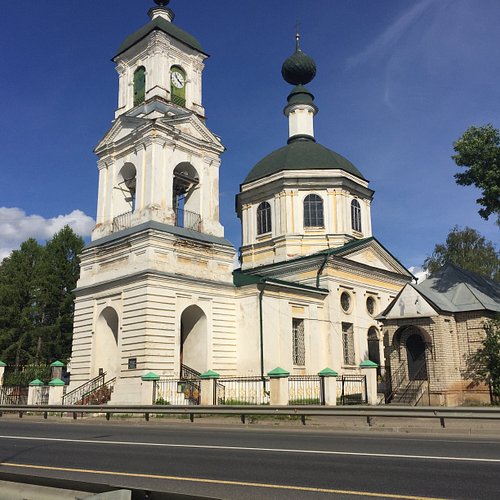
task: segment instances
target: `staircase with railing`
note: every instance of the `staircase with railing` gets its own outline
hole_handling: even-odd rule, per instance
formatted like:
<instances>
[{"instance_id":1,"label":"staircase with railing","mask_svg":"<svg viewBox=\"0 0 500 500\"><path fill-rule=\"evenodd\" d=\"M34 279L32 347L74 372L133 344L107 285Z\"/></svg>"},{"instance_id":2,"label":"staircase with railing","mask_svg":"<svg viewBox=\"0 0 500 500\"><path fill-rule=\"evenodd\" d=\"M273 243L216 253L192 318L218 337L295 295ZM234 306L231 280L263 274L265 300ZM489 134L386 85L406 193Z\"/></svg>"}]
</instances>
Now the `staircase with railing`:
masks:
<instances>
[{"instance_id":1,"label":"staircase with railing","mask_svg":"<svg viewBox=\"0 0 500 500\"><path fill-rule=\"evenodd\" d=\"M111 398L113 392L116 379L114 378L108 381L105 380L106 373L103 373L78 387L64 396L62 402L63 405L78 405L101 404L106 404Z\"/></svg>"},{"instance_id":2,"label":"staircase with railing","mask_svg":"<svg viewBox=\"0 0 500 500\"><path fill-rule=\"evenodd\" d=\"M395 371L387 370L385 375L386 379L386 385L385 402L390 403L394 397L395 394L400 390L404 383L407 379L407 371L406 364L402 362Z\"/></svg>"},{"instance_id":3,"label":"staircase with railing","mask_svg":"<svg viewBox=\"0 0 500 500\"><path fill-rule=\"evenodd\" d=\"M412 380L407 381L407 383L400 386L397 390L393 392L393 395L390 401L393 404L415 406L419 404L425 393L429 391L429 382L426 376L427 372L427 368L425 363L414 376Z\"/></svg>"},{"instance_id":4,"label":"staircase with railing","mask_svg":"<svg viewBox=\"0 0 500 500\"><path fill-rule=\"evenodd\" d=\"M185 388L184 392L190 404L198 405L200 402L201 378L200 380L201 373L187 366L182 364L181 367L180 380L185 384Z\"/></svg>"}]
</instances>

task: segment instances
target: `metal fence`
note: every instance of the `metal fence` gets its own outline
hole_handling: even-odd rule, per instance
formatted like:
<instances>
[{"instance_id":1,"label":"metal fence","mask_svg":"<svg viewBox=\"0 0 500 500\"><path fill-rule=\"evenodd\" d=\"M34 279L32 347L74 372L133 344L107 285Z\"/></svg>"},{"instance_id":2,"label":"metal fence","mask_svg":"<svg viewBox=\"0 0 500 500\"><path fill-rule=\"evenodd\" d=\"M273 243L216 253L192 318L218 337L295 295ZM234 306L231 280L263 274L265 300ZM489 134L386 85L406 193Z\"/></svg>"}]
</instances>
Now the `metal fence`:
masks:
<instances>
[{"instance_id":1,"label":"metal fence","mask_svg":"<svg viewBox=\"0 0 500 500\"><path fill-rule=\"evenodd\" d=\"M218 379L215 388L216 393L215 398L216 404L221 405L262 405L269 404L270 399L269 394L269 380L258 377L231 377L227 378Z\"/></svg>"},{"instance_id":2,"label":"metal fence","mask_svg":"<svg viewBox=\"0 0 500 500\"><path fill-rule=\"evenodd\" d=\"M200 402L200 381L196 379L190 379L160 378L160 380L156 381L154 386L153 403L159 405L198 405Z\"/></svg>"},{"instance_id":3,"label":"metal fence","mask_svg":"<svg viewBox=\"0 0 500 500\"><path fill-rule=\"evenodd\" d=\"M28 397L29 387L19 386L13 386L7 387L0 388L0 404L17 405L26 405L28 401Z\"/></svg>"},{"instance_id":4,"label":"metal fence","mask_svg":"<svg viewBox=\"0 0 500 500\"><path fill-rule=\"evenodd\" d=\"M319 376L315 375L301 375L297 376L293 375L288 378L289 392L289 405L308 405L321 404L321 381Z\"/></svg>"},{"instance_id":5,"label":"metal fence","mask_svg":"<svg viewBox=\"0 0 500 500\"><path fill-rule=\"evenodd\" d=\"M337 378L337 403L341 405L360 404L367 404L367 398L366 375L342 375Z\"/></svg>"}]
</instances>

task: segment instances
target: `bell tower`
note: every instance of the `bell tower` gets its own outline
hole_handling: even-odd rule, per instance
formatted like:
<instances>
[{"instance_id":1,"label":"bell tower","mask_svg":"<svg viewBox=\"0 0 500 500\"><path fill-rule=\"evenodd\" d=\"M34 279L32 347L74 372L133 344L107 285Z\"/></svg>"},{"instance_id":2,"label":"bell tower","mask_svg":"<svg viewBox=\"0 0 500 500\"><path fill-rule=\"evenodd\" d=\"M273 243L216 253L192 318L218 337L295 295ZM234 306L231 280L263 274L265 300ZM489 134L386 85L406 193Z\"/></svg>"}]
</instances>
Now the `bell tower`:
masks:
<instances>
[{"instance_id":1,"label":"bell tower","mask_svg":"<svg viewBox=\"0 0 500 500\"><path fill-rule=\"evenodd\" d=\"M234 309L234 305L228 304L228 289L232 290L232 273L235 249L224 237L224 230L219 220L219 169L224 148L220 139L207 127L202 100L202 73L207 55L197 39L174 24L174 12L167 6L170 0L155 0L156 5L149 10L150 21L123 42L113 60L119 75L118 104L112 126L97 146L99 181L96 224L91 241L81 256L81 271L76 292L72 364L72 383L82 383L104 371L108 378L117 377L114 400L126 401L132 379L140 385L140 376L148 371L177 376L184 361L194 370L202 371L217 365L214 351L223 352L217 347L211 348L211 328L215 329L221 342L232 342L232 324L211 311Z\"/></svg>"},{"instance_id":2,"label":"bell tower","mask_svg":"<svg viewBox=\"0 0 500 500\"><path fill-rule=\"evenodd\" d=\"M157 6L149 10L150 22L125 40L114 58L119 77L118 104L113 125L94 151L98 154L99 186L96 227L91 237L95 240L150 221L154 221L219 237L223 237L223 229L219 221L218 193L220 156L224 149L219 139L205 126L205 111L202 105L202 73L207 56L198 40L173 24L174 14L167 6L168 0L156 0Z\"/></svg>"}]
</instances>

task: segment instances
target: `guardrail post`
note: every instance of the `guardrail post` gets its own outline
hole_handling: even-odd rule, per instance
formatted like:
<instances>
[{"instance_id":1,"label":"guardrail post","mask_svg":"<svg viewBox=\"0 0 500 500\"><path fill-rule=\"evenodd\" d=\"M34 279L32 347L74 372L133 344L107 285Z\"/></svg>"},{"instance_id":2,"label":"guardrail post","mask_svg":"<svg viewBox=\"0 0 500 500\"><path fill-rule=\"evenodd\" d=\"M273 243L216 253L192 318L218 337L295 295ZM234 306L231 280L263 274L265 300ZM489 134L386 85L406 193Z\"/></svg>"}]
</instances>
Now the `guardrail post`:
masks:
<instances>
[{"instance_id":1,"label":"guardrail post","mask_svg":"<svg viewBox=\"0 0 500 500\"><path fill-rule=\"evenodd\" d=\"M338 373L330 368L326 368L317 374L320 376L321 402L322 405L331 406L335 406L337 403L337 381Z\"/></svg>"},{"instance_id":2,"label":"guardrail post","mask_svg":"<svg viewBox=\"0 0 500 500\"><path fill-rule=\"evenodd\" d=\"M200 405L217 405L216 397L217 398L215 389L217 380L220 378L220 375L214 371L209 370L204 373L200 375L200 387L201 395Z\"/></svg>"},{"instance_id":3,"label":"guardrail post","mask_svg":"<svg viewBox=\"0 0 500 500\"><path fill-rule=\"evenodd\" d=\"M141 377L141 405L150 405L156 403L156 384L160 377L160 376L153 372L149 372Z\"/></svg>"},{"instance_id":4,"label":"guardrail post","mask_svg":"<svg viewBox=\"0 0 500 500\"><path fill-rule=\"evenodd\" d=\"M6 364L2 361L0 361L0 387L3 386L4 371L5 371Z\"/></svg>"},{"instance_id":5,"label":"guardrail post","mask_svg":"<svg viewBox=\"0 0 500 500\"><path fill-rule=\"evenodd\" d=\"M49 383L49 394L48 405L61 405L64 393L65 382L58 378L53 378Z\"/></svg>"},{"instance_id":6,"label":"guardrail post","mask_svg":"<svg viewBox=\"0 0 500 500\"><path fill-rule=\"evenodd\" d=\"M288 380L290 373L283 369L278 367L268 373L270 380L270 405L274 406L285 405L289 405L289 387Z\"/></svg>"},{"instance_id":7,"label":"guardrail post","mask_svg":"<svg viewBox=\"0 0 500 500\"><path fill-rule=\"evenodd\" d=\"M38 404L39 400L40 400L39 396L40 388L44 385L42 381L38 379L35 379L29 383L28 396L27 404L30 405Z\"/></svg>"},{"instance_id":8,"label":"guardrail post","mask_svg":"<svg viewBox=\"0 0 500 500\"><path fill-rule=\"evenodd\" d=\"M367 403L370 405L377 405L377 371L378 365L370 360L364 360L360 365L360 367L363 371L366 377L366 381Z\"/></svg>"}]
</instances>

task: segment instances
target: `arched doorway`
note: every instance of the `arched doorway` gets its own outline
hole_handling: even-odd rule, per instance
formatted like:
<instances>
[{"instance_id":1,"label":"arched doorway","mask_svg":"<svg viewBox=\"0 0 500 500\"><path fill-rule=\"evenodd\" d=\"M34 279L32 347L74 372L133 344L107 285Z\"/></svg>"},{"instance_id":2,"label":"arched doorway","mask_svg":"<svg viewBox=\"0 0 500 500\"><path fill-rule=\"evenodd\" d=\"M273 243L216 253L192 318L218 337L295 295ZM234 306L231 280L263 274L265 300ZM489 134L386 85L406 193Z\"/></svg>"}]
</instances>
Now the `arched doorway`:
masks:
<instances>
[{"instance_id":1,"label":"arched doorway","mask_svg":"<svg viewBox=\"0 0 500 500\"><path fill-rule=\"evenodd\" d=\"M427 372L425 346L424 340L420 334L414 333L406 339L406 348L408 368L408 376L409 380L427 380L428 377Z\"/></svg>"},{"instance_id":2,"label":"arched doorway","mask_svg":"<svg viewBox=\"0 0 500 500\"><path fill-rule=\"evenodd\" d=\"M120 372L120 356L118 343L119 323L118 315L114 308L110 307L106 307L101 313L97 321L94 336L93 377L104 371L107 375L107 380L118 376Z\"/></svg>"},{"instance_id":3,"label":"arched doorway","mask_svg":"<svg viewBox=\"0 0 500 500\"><path fill-rule=\"evenodd\" d=\"M208 364L207 357L208 353L207 338L207 319L205 314L201 308L195 305L191 305L184 310L181 316L180 325L180 357L181 371L183 365L192 369L200 373L204 373L208 368Z\"/></svg>"}]
</instances>

